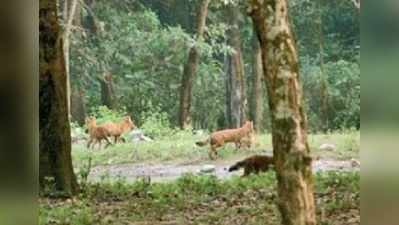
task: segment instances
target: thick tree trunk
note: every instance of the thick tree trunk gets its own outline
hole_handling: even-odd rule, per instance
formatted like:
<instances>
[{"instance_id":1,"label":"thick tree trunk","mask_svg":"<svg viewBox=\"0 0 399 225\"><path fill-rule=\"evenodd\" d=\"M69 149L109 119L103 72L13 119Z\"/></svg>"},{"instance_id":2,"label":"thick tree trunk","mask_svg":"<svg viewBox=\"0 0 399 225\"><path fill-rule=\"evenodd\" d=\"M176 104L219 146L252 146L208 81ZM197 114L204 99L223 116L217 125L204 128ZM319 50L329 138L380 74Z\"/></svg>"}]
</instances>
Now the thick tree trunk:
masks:
<instances>
[{"instance_id":1,"label":"thick tree trunk","mask_svg":"<svg viewBox=\"0 0 399 225\"><path fill-rule=\"evenodd\" d=\"M263 89L262 91L263 83L263 77L262 58L260 46L259 41L256 35L254 35L253 40L253 66L252 85L250 105L250 115L253 122L255 131L259 133L262 129L263 115Z\"/></svg>"},{"instance_id":2,"label":"thick tree trunk","mask_svg":"<svg viewBox=\"0 0 399 225\"><path fill-rule=\"evenodd\" d=\"M106 106L110 109L116 109L116 103L113 86L112 74L108 72L107 71L103 77L99 79L101 86L101 96L102 104Z\"/></svg>"},{"instance_id":3,"label":"thick tree trunk","mask_svg":"<svg viewBox=\"0 0 399 225\"><path fill-rule=\"evenodd\" d=\"M302 102L302 92L299 80L298 57L296 47L288 17L288 6L286 0L248 0L248 12L252 19L256 28L261 47L264 76L266 80L271 114L273 148L275 160L275 166L278 182L279 206L282 217L282 225L316 225L315 206L313 191L313 181L310 152L307 140L307 121Z\"/></svg>"},{"instance_id":4,"label":"thick tree trunk","mask_svg":"<svg viewBox=\"0 0 399 225\"><path fill-rule=\"evenodd\" d=\"M74 87L76 88L72 88L71 105L71 118L73 122L77 122L81 126L85 124L86 110L84 99L84 91L80 88Z\"/></svg>"},{"instance_id":5,"label":"thick tree trunk","mask_svg":"<svg viewBox=\"0 0 399 225\"><path fill-rule=\"evenodd\" d=\"M182 83L180 97L179 125L183 129L187 127L191 123L190 110L191 106L192 90L193 83L197 69L199 61L200 54L197 46L193 46L189 52L188 59L183 72ZM197 41L201 41L204 33L208 11L208 7L210 0L203 0L197 14Z\"/></svg>"},{"instance_id":6,"label":"thick tree trunk","mask_svg":"<svg viewBox=\"0 0 399 225\"><path fill-rule=\"evenodd\" d=\"M78 186L75 175L73 171L71 155L71 140L67 106L66 70L63 52L62 35L57 18L56 1L40 0L40 21L39 25L40 39L40 70L39 93L39 108L40 118L39 122L40 142L39 146L40 150L40 160L39 179L42 188L45 183L46 177L53 177L56 185L57 189L63 192L67 195L75 194L78 190Z\"/></svg>"},{"instance_id":7,"label":"thick tree trunk","mask_svg":"<svg viewBox=\"0 0 399 225\"><path fill-rule=\"evenodd\" d=\"M229 6L227 9L227 17L230 23L230 27L228 44L233 48L234 52L228 55L225 60L226 72L226 117L227 123L230 128L235 128L239 127L243 124L246 119L246 108L247 102L245 92L244 69L241 48L241 41L240 34L238 17L240 14L239 8L236 6Z\"/></svg>"}]
</instances>

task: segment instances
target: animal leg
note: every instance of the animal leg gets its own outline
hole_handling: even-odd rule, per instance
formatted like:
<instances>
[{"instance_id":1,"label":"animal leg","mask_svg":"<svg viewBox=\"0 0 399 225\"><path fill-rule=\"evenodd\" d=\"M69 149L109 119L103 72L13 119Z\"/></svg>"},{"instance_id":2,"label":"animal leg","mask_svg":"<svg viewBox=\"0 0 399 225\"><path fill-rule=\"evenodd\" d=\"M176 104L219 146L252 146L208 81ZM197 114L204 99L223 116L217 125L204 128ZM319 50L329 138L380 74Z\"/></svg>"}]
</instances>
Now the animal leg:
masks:
<instances>
[{"instance_id":1,"label":"animal leg","mask_svg":"<svg viewBox=\"0 0 399 225\"><path fill-rule=\"evenodd\" d=\"M240 141L236 141L238 142L235 142L236 150L241 148L242 147L242 143Z\"/></svg>"},{"instance_id":2,"label":"animal leg","mask_svg":"<svg viewBox=\"0 0 399 225\"><path fill-rule=\"evenodd\" d=\"M249 172L247 168L244 168L244 172L242 176L240 177L245 177L249 175Z\"/></svg>"},{"instance_id":3,"label":"animal leg","mask_svg":"<svg viewBox=\"0 0 399 225\"><path fill-rule=\"evenodd\" d=\"M107 143L104 148L104 149L108 147L109 145L113 145L112 144L106 136L103 138L105 139Z\"/></svg>"},{"instance_id":4,"label":"animal leg","mask_svg":"<svg viewBox=\"0 0 399 225\"><path fill-rule=\"evenodd\" d=\"M209 156L211 160L215 160L217 155L216 149L216 145L211 145L209 152Z\"/></svg>"},{"instance_id":5,"label":"animal leg","mask_svg":"<svg viewBox=\"0 0 399 225\"><path fill-rule=\"evenodd\" d=\"M93 140L90 136L89 142L88 140L87 145L87 149L89 149L91 144L92 144Z\"/></svg>"},{"instance_id":6,"label":"animal leg","mask_svg":"<svg viewBox=\"0 0 399 225\"><path fill-rule=\"evenodd\" d=\"M215 156L210 159L215 160L218 155L217 148L222 146L222 144L221 144L215 143L217 144L212 144L210 149L210 153L211 153Z\"/></svg>"},{"instance_id":7,"label":"animal leg","mask_svg":"<svg viewBox=\"0 0 399 225\"><path fill-rule=\"evenodd\" d=\"M101 139L97 139L98 147L99 151L101 148Z\"/></svg>"},{"instance_id":8,"label":"animal leg","mask_svg":"<svg viewBox=\"0 0 399 225\"><path fill-rule=\"evenodd\" d=\"M94 140L91 146L91 149L94 149L96 144L98 141L99 140L95 139Z\"/></svg>"},{"instance_id":9,"label":"animal leg","mask_svg":"<svg viewBox=\"0 0 399 225\"><path fill-rule=\"evenodd\" d=\"M114 144L117 144L119 137L119 135L115 135L114 138Z\"/></svg>"},{"instance_id":10,"label":"animal leg","mask_svg":"<svg viewBox=\"0 0 399 225\"><path fill-rule=\"evenodd\" d=\"M252 168L244 168L244 175L243 173L242 177L246 177L247 176L253 172Z\"/></svg>"}]
</instances>

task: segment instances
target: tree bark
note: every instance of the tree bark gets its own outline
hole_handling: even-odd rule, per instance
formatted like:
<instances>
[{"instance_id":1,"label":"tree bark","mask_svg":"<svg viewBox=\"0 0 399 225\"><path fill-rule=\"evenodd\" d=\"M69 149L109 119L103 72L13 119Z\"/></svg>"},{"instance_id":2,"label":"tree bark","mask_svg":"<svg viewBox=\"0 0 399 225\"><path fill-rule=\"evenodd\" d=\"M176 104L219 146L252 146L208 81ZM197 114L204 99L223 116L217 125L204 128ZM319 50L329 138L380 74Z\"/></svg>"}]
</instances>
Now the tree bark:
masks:
<instances>
[{"instance_id":1,"label":"tree bark","mask_svg":"<svg viewBox=\"0 0 399 225\"><path fill-rule=\"evenodd\" d=\"M106 72L104 76L100 78L99 79L101 86L101 96L102 104L106 106L110 109L116 109L116 103L113 85L112 75L110 72Z\"/></svg>"},{"instance_id":2,"label":"tree bark","mask_svg":"<svg viewBox=\"0 0 399 225\"><path fill-rule=\"evenodd\" d=\"M63 38L57 18L57 10L56 1L40 0L40 11L39 34L40 54L39 52L40 64L39 93L39 110L40 116L39 125L40 141L39 145L40 151L40 157L39 180L42 188L44 185L47 177L53 178L57 189L67 195L72 195L78 192L78 186L75 175L73 170L71 154L71 143L70 128L68 116L67 102L66 71L63 50Z\"/></svg>"},{"instance_id":3,"label":"tree bark","mask_svg":"<svg viewBox=\"0 0 399 225\"><path fill-rule=\"evenodd\" d=\"M200 54L198 49L196 45L194 45L189 52L187 63L185 65L183 73L181 91L180 95L180 99L179 122L180 128L184 129L191 123L190 110L191 106L192 90L193 82L196 74L199 61ZM208 7L210 0L203 0L197 14L197 42L199 42L203 39L204 29L205 31L206 20L208 12Z\"/></svg>"},{"instance_id":4,"label":"tree bark","mask_svg":"<svg viewBox=\"0 0 399 225\"><path fill-rule=\"evenodd\" d=\"M67 82L67 106L69 118L71 117L71 91L70 72L69 64L70 43L70 39L69 37L71 32L72 24L75 18L75 12L78 4L78 0L74 0L70 1L65 0L65 5L67 6L63 9L65 10L64 15L64 29L63 46L65 63Z\"/></svg>"},{"instance_id":5,"label":"tree bark","mask_svg":"<svg viewBox=\"0 0 399 225\"><path fill-rule=\"evenodd\" d=\"M253 57L253 64L252 87L251 92L250 111L250 115L253 122L255 131L259 133L262 129L263 115L263 84L262 86L263 81L263 77L262 58L260 46L259 41L255 34L252 41Z\"/></svg>"},{"instance_id":6,"label":"tree bark","mask_svg":"<svg viewBox=\"0 0 399 225\"><path fill-rule=\"evenodd\" d=\"M279 207L282 217L282 225L316 225L313 179L309 146L307 140L307 121L303 106L302 92L299 80L298 55L296 45L288 18L288 6L286 0L247 0L248 4L247 10L254 23L261 47L264 76L266 80L272 126L272 138L276 172L278 183Z\"/></svg>"},{"instance_id":7,"label":"tree bark","mask_svg":"<svg viewBox=\"0 0 399 225\"><path fill-rule=\"evenodd\" d=\"M233 52L227 56L225 60L226 72L226 117L227 123L230 128L235 128L239 127L243 124L246 119L246 107L247 103L245 91L244 68L241 49L241 41L240 34L238 17L240 14L239 8L236 6L228 6L227 11L227 17L229 20L230 25L228 45L232 47Z\"/></svg>"}]
</instances>

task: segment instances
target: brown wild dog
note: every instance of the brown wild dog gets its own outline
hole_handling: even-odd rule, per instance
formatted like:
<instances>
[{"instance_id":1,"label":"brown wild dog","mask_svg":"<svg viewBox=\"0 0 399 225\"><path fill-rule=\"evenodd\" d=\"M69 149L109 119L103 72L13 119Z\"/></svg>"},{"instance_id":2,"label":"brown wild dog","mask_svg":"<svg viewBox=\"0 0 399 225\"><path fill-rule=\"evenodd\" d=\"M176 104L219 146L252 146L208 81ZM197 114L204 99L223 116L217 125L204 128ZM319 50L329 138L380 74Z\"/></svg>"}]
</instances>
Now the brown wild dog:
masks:
<instances>
[{"instance_id":1,"label":"brown wild dog","mask_svg":"<svg viewBox=\"0 0 399 225\"><path fill-rule=\"evenodd\" d=\"M244 174L241 176L247 176L252 173L258 174L260 172L265 172L269 170L272 165L274 165L274 161L273 157L269 156L261 155L255 155L238 162L232 166L230 167L228 171L231 172L237 170L241 168L244 168Z\"/></svg>"},{"instance_id":2,"label":"brown wild dog","mask_svg":"<svg viewBox=\"0 0 399 225\"><path fill-rule=\"evenodd\" d=\"M241 148L241 140L248 135L253 132L253 122L251 121L246 121L242 127L234 129L230 129L222 130L214 132L205 140L196 142L196 145L201 146L203 146L209 143L210 143L210 149L208 154L209 154L210 159L214 159L216 158L213 156L217 156L217 148L222 146L226 143L230 142L234 142L237 148Z\"/></svg>"},{"instance_id":3,"label":"brown wild dog","mask_svg":"<svg viewBox=\"0 0 399 225\"><path fill-rule=\"evenodd\" d=\"M99 146L99 150L101 147L101 141L104 140L107 142L107 143L105 147L106 149L111 143L108 138L110 135L108 131L105 127L99 126L97 126L95 117L87 117L85 120L85 121L89 135L89 140L87 143L87 148L90 148L91 145L93 149L95 145L97 142Z\"/></svg>"},{"instance_id":4,"label":"brown wild dog","mask_svg":"<svg viewBox=\"0 0 399 225\"><path fill-rule=\"evenodd\" d=\"M245 148L251 148L251 146L255 144L256 140L256 137L254 133L252 132L250 133L246 136L242 138L239 144L238 148L244 147Z\"/></svg>"},{"instance_id":5,"label":"brown wild dog","mask_svg":"<svg viewBox=\"0 0 399 225\"><path fill-rule=\"evenodd\" d=\"M119 140L123 141L124 139L120 138L122 134L135 128L135 126L130 116L125 116L121 121L116 123L114 122L107 122L101 125L103 127L109 132L110 136L114 137L114 144L116 144Z\"/></svg>"}]
</instances>

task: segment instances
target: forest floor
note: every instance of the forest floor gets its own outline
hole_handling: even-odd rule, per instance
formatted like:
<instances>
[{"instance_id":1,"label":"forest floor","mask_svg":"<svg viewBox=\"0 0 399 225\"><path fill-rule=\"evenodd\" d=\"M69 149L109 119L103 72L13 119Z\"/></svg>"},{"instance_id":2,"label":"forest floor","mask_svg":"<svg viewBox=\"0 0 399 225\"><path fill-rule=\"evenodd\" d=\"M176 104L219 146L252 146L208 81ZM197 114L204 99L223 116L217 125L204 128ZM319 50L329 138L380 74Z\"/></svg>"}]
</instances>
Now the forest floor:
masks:
<instances>
[{"instance_id":1,"label":"forest floor","mask_svg":"<svg viewBox=\"0 0 399 225\"><path fill-rule=\"evenodd\" d=\"M239 172L229 174L225 169L238 160L254 154L272 154L270 135L262 135L253 149L236 151L232 145L221 148L219 160L209 161L207 154L208 147L199 148L194 145L195 141L206 137L189 134L176 134L175 136L156 141L114 145L104 150L86 150L84 142L73 145L73 162L79 179L82 192L77 197L65 200L43 196L39 198L39 224L72 225L103 225L108 224L125 225L280 225L280 217L277 205L277 182L273 171L241 178ZM350 132L346 133L323 135L310 135L309 142L313 156L319 159L313 162L315 177L315 193L318 224L341 225L360 225L360 169L358 163L360 147L360 132ZM206 165L215 165L215 172L205 174L198 172ZM335 145L335 150L322 150L318 147L325 143ZM86 168L91 158L91 169ZM151 180L145 178L151 175Z\"/></svg>"},{"instance_id":2,"label":"forest floor","mask_svg":"<svg viewBox=\"0 0 399 225\"><path fill-rule=\"evenodd\" d=\"M152 183L143 179L133 183L121 182L103 182L87 184L81 184L82 194L72 199L63 200L44 197L39 198L39 224L76 225L104 225L108 224L117 225L262 225L279 225L281 220L277 205L277 183L274 173L265 173L242 178L235 176L222 180L214 176L206 175L201 176L185 175L173 181ZM339 225L360 225L360 172L336 171L315 173L315 195L318 224Z\"/></svg>"},{"instance_id":3,"label":"forest floor","mask_svg":"<svg viewBox=\"0 0 399 225\"><path fill-rule=\"evenodd\" d=\"M100 165L93 168L90 172L89 177L91 181L100 181L103 179L112 179L116 180L121 179L128 181L133 181L145 177L150 177L152 182L160 182L174 180L186 174L200 175L207 174L211 174L220 179L225 179L237 174L241 174L241 171L230 173L228 171L229 166L242 159L242 157L230 157L232 158L218 160L213 162L205 163L200 161L188 162L177 162L153 163L149 162L143 163L130 163L110 165ZM313 162L313 172L336 171L360 171L360 166L357 160L337 160L321 159Z\"/></svg>"},{"instance_id":4,"label":"forest floor","mask_svg":"<svg viewBox=\"0 0 399 225\"><path fill-rule=\"evenodd\" d=\"M233 144L228 144L219 151L220 157L214 161L209 160L207 153L209 146L203 147L194 146L195 141L205 139L206 135L197 136L183 132L170 137L150 142L143 142L113 145L105 149L100 149L88 150L85 146L84 140L77 144L73 145L73 153L74 164L77 171L81 171L85 174L89 173L88 178L92 181L99 181L103 179L124 179L127 181L133 181L137 178L144 177L151 177L151 181L166 181L175 179L184 174L201 174L204 168L211 167L215 168L209 172L219 178L227 178L236 173L228 173L228 167L238 161L255 154L263 154L272 155L271 139L270 135L262 135L257 138L254 146L250 149L235 149ZM309 135L309 142L314 160L313 165L314 171L345 170L359 170L360 166L358 163L360 147L360 132L347 132L341 133L313 135ZM335 149L319 149L322 144L334 145ZM86 167L90 158L91 164L90 168Z\"/></svg>"}]
</instances>

